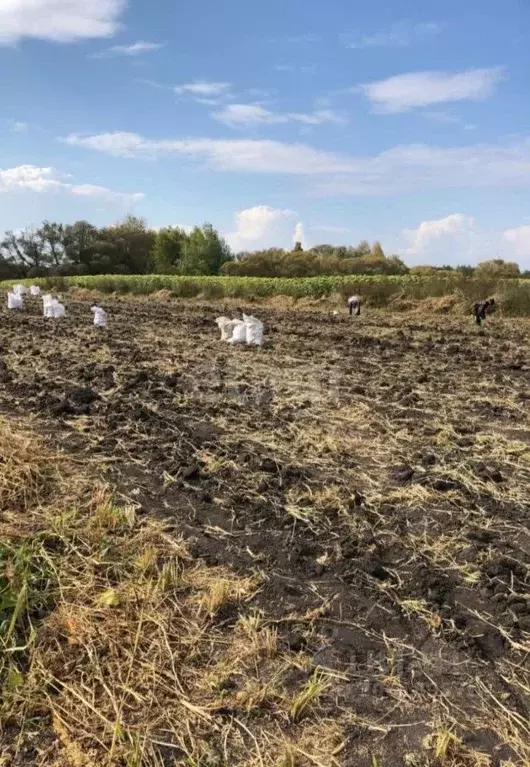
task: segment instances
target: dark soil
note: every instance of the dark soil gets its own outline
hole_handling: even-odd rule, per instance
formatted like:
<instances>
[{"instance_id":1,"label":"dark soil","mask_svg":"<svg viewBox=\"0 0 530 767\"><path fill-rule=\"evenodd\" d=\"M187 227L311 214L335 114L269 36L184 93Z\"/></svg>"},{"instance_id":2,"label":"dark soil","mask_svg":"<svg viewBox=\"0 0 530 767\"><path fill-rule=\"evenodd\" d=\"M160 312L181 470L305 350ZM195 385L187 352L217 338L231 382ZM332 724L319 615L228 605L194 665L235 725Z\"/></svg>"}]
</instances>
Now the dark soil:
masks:
<instances>
[{"instance_id":1,"label":"dark soil","mask_svg":"<svg viewBox=\"0 0 530 767\"><path fill-rule=\"evenodd\" d=\"M0 407L3 414L31 418L49 439L77 457L100 461L101 476L142 513L161 516L187 538L193 554L212 564L226 564L243 574L262 572L265 582L254 602L278 629L284 653L309 652L315 665L339 672L342 680L325 704L324 714L332 718L336 709L352 711L352 726L337 762L346 766L377 765L439 764L407 761L407 755L419 753L438 718L458 723L465 747L490 755L492 765L524 763L515 739L507 737L511 722L529 720L530 586L530 536L527 525L530 500L530 324L491 318L479 332L470 318L422 317L421 322L366 312L360 320L301 311L255 310L266 324L267 349L232 348L220 342L214 320L227 307L127 300L109 299L110 326L106 333L92 328L88 303L69 302L68 316L54 332L35 308L23 314L3 310L0 337Z\"/></svg>"}]
</instances>

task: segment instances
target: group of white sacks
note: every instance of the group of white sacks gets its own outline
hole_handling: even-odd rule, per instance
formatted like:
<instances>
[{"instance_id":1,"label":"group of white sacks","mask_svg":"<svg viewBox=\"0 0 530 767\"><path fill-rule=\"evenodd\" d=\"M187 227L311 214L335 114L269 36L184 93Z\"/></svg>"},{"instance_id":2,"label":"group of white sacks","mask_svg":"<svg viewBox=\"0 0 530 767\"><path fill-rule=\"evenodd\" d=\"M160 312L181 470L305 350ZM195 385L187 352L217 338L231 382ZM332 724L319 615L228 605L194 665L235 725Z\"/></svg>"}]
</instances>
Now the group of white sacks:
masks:
<instances>
[{"instance_id":1,"label":"group of white sacks","mask_svg":"<svg viewBox=\"0 0 530 767\"><path fill-rule=\"evenodd\" d=\"M221 340L233 344L244 344L252 346L262 346L264 326L262 322L253 316L243 314L243 320L231 319L223 316L216 319L216 323L221 331Z\"/></svg>"},{"instance_id":2,"label":"group of white sacks","mask_svg":"<svg viewBox=\"0 0 530 767\"><path fill-rule=\"evenodd\" d=\"M29 294L34 297L40 296L40 286L31 285L29 289L24 285L19 284L13 287L12 291L8 291L7 300L8 309L24 309L24 295ZM66 316L66 308L57 298L50 294L46 294L42 295L43 311L44 318L59 319ZM94 326L99 327L106 327L108 316L106 311L99 306L95 305L90 308L94 316Z\"/></svg>"}]
</instances>

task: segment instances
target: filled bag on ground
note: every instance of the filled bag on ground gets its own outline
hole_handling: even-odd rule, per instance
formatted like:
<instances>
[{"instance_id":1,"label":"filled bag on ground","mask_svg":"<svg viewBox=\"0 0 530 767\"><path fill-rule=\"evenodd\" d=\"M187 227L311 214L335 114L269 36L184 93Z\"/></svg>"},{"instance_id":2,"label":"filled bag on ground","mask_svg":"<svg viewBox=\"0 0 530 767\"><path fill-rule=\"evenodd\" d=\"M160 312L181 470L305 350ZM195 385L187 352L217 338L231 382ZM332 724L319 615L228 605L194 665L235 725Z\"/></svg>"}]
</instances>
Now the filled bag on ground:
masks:
<instances>
[{"instance_id":1,"label":"filled bag on ground","mask_svg":"<svg viewBox=\"0 0 530 767\"><path fill-rule=\"evenodd\" d=\"M247 345L262 346L263 334L264 327L262 322L253 316L243 315L244 319L246 335L246 341Z\"/></svg>"},{"instance_id":2,"label":"filled bag on ground","mask_svg":"<svg viewBox=\"0 0 530 767\"><path fill-rule=\"evenodd\" d=\"M53 313L51 304L54 299L51 294L46 294L42 296L43 308L43 313L44 317L48 318L53 317Z\"/></svg>"},{"instance_id":3,"label":"filled bag on ground","mask_svg":"<svg viewBox=\"0 0 530 767\"><path fill-rule=\"evenodd\" d=\"M7 303L8 309L23 309L23 301L22 296L14 292L8 292L7 297Z\"/></svg>"},{"instance_id":4,"label":"filled bag on ground","mask_svg":"<svg viewBox=\"0 0 530 767\"><path fill-rule=\"evenodd\" d=\"M92 306L91 310L94 314L94 326L99 327L107 327L107 320L108 316L106 312L100 307L96 306Z\"/></svg>"},{"instance_id":5,"label":"filled bag on ground","mask_svg":"<svg viewBox=\"0 0 530 767\"><path fill-rule=\"evenodd\" d=\"M244 321L237 320L233 322L233 328L231 337L228 342L232 344L246 344L246 326Z\"/></svg>"},{"instance_id":6,"label":"filled bag on ground","mask_svg":"<svg viewBox=\"0 0 530 767\"><path fill-rule=\"evenodd\" d=\"M40 295L40 291L41 291L40 287L35 285L31 285L30 288L30 294L35 297L37 297Z\"/></svg>"},{"instance_id":7,"label":"filled bag on ground","mask_svg":"<svg viewBox=\"0 0 530 767\"><path fill-rule=\"evenodd\" d=\"M233 321L226 317L222 316L215 319L215 321L218 326L221 332L221 341L229 341L232 335L233 329Z\"/></svg>"}]
</instances>

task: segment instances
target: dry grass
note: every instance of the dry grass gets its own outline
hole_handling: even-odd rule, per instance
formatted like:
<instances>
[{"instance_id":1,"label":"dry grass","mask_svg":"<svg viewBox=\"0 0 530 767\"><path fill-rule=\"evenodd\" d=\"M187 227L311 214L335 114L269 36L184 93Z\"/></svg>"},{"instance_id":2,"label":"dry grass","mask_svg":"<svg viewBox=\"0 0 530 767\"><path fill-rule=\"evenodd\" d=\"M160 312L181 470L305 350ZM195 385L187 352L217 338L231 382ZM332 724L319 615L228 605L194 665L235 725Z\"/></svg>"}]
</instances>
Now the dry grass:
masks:
<instances>
[{"instance_id":1,"label":"dry grass","mask_svg":"<svg viewBox=\"0 0 530 767\"><path fill-rule=\"evenodd\" d=\"M30 433L15 433L3 424L0 433L0 451L10 459L2 481L8 490L1 522L0 635L3 650L0 677L3 693L0 711L3 733L0 764L25 764L30 752L32 765L110 765L276 765L286 752L295 753L296 764L329 764L322 749L322 737L335 749L342 732L336 721L328 725L308 712L330 684L317 674L293 698L284 683L291 665L278 653L276 628L269 627L250 605L260 578L241 578L226 568L208 567L190 556L183 541L166 532L163 523L139 522L132 508L116 505L107 489L89 482L89 477L76 475L77 505L72 501L73 474L64 457L42 449L42 443ZM16 494L10 488L31 477L31 493ZM220 611L233 608L239 619L225 627ZM319 727L318 757L311 757L311 735ZM224 681L235 675L240 679L235 690ZM9 499L15 499L21 508L8 511ZM68 474L70 495L60 493Z\"/></svg>"}]
</instances>

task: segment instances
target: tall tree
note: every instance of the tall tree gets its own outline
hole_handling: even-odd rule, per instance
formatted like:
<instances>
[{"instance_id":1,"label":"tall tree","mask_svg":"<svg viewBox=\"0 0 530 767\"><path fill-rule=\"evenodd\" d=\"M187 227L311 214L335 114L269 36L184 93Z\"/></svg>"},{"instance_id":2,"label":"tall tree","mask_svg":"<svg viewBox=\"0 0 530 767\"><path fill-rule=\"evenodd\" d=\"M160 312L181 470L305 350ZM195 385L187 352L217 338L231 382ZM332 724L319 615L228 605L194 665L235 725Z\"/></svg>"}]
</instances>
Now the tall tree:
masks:
<instances>
[{"instance_id":1,"label":"tall tree","mask_svg":"<svg viewBox=\"0 0 530 767\"><path fill-rule=\"evenodd\" d=\"M384 259L385 255L382 247L379 241L373 243L370 253L373 259Z\"/></svg>"},{"instance_id":2,"label":"tall tree","mask_svg":"<svg viewBox=\"0 0 530 767\"><path fill-rule=\"evenodd\" d=\"M232 259L231 251L224 239L220 237L218 233L211 224L207 223L200 227L195 227L187 239L182 257L180 270L182 274L197 275L211 275L218 274L223 264Z\"/></svg>"},{"instance_id":3,"label":"tall tree","mask_svg":"<svg viewBox=\"0 0 530 767\"><path fill-rule=\"evenodd\" d=\"M46 254L49 264L54 267L58 267L63 264L66 259L65 236L65 228L63 224L55 222L44 221L40 228L36 231L36 236L40 239L43 251Z\"/></svg>"},{"instance_id":4,"label":"tall tree","mask_svg":"<svg viewBox=\"0 0 530 767\"><path fill-rule=\"evenodd\" d=\"M150 256L155 240L155 234L153 230L148 229L145 220L129 215L122 221L112 226L99 230L98 240L94 245L94 249L97 254L96 261L100 267L121 273L142 274L149 272Z\"/></svg>"},{"instance_id":5,"label":"tall tree","mask_svg":"<svg viewBox=\"0 0 530 767\"><path fill-rule=\"evenodd\" d=\"M154 245L151 254L151 261L154 271L160 274L171 274L178 273L182 257L185 249L188 236L184 230L177 227L165 227L157 232Z\"/></svg>"},{"instance_id":6,"label":"tall tree","mask_svg":"<svg viewBox=\"0 0 530 767\"><path fill-rule=\"evenodd\" d=\"M83 219L65 227L64 237L65 251L68 262L76 266L76 272L92 273L92 264L94 257L94 246L98 237L98 230L91 224Z\"/></svg>"}]
</instances>

